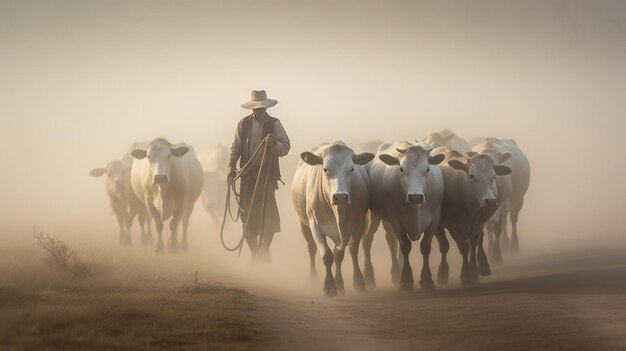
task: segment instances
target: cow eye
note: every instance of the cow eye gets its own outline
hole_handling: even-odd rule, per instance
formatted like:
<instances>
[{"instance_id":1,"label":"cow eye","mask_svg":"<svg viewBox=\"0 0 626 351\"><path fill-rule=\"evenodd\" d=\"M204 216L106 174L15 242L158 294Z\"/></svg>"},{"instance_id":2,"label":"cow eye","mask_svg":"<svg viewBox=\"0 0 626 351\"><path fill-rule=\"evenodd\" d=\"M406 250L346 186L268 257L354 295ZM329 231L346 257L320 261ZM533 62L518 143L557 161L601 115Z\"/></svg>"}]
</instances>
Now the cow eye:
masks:
<instances>
[{"instance_id":1,"label":"cow eye","mask_svg":"<svg viewBox=\"0 0 626 351\"><path fill-rule=\"evenodd\" d=\"M353 166L351 169L351 172L354 172L355 168Z\"/></svg>"},{"instance_id":2,"label":"cow eye","mask_svg":"<svg viewBox=\"0 0 626 351\"><path fill-rule=\"evenodd\" d=\"M323 168L324 173L327 174L328 172L329 171L325 168Z\"/></svg>"},{"instance_id":3,"label":"cow eye","mask_svg":"<svg viewBox=\"0 0 626 351\"><path fill-rule=\"evenodd\" d=\"M426 172L429 173L430 169L431 168L427 168Z\"/></svg>"},{"instance_id":4,"label":"cow eye","mask_svg":"<svg viewBox=\"0 0 626 351\"><path fill-rule=\"evenodd\" d=\"M469 175L470 179L474 179L474 175L472 174Z\"/></svg>"},{"instance_id":5,"label":"cow eye","mask_svg":"<svg viewBox=\"0 0 626 351\"><path fill-rule=\"evenodd\" d=\"M400 168L400 172L403 173L404 171L404 170L401 166Z\"/></svg>"}]
</instances>

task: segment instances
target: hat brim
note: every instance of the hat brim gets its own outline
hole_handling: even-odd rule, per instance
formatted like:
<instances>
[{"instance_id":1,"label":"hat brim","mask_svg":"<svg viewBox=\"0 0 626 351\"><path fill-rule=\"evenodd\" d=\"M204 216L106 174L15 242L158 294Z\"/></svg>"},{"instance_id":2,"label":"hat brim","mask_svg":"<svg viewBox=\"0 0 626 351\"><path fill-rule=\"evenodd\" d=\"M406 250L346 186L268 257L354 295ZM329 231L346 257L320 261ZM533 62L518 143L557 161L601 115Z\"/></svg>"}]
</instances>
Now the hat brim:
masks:
<instances>
[{"instance_id":1,"label":"hat brim","mask_svg":"<svg viewBox=\"0 0 626 351\"><path fill-rule=\"evenodd\" d=\"M256 101L252 100L245 103L241 105L243 108L250 109L263 108L267 108L275 106L278 102L277 100L271 99L265 99L267 100Z\"/></svg>"}]
</instances>

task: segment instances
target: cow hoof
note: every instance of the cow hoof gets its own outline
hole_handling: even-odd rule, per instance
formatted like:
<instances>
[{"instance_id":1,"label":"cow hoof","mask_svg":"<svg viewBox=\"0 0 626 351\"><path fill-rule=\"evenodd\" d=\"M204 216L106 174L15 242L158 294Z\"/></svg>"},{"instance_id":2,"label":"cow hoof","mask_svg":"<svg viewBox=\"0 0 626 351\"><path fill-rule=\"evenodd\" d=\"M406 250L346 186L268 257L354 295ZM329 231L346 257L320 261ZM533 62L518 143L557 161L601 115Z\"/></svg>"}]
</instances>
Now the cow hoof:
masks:
<instances>
[{"instance_id":1,"label":"cow hoof","mask_svg":"<svg viewBox=\"0 0 626 351\"><path fill-rule=\"evenodd\" d=\"M433 281L431 280L429 281L420 281L420 285L422 290L432 291L435 290L435 285Z\"/></svg>"},{"instance_id":2,"label":"cow hoof","mask_svg":"<svg viewBox=\"0 0 626 351\"><path fill-rule=\"evenodd\" d=\"M354 284L353 285L356 292L362 293L367 292L366 284L364 279L361 276L360 280L359 278L355 278L354 280Z\"/></svg>"},{"instance_id":3,"label":"cow hoof","mask_svg":"<svg viewBox=\"0 0 626 351\"><path fill-rule=\"evenodd\" d=\"M325 295L330 297L338 295L337 294L337 290L335 280L332 276L328 276L325 278L324 285L324 293Z\"/></svg>"},{"instance_id":4,"label":"cow hoof","mask_svg":"<svg viewBox=\"0 0 626 351\"><path fill-rule=\"evenodd\" d=\"M461 276L461 279L462 285L466 285L467 286L472 285L476 285L479 281L478 276Z\"/></svg>"},{"instance_id":5,"label":"cow hoof","mask_svg":"<svg viewBox=\"0 0 626 351\"><path fill-rule=\"evenodd\" d=\"M375 278L374 274L373 267L366 267L364 270L364 276L366 284L368 288L375 288L376 286Z\"/></svg>"},{"instance_id":6,"label":"cow hoof","mask_svg":"<svg viewBox=\"0 0 626 351\"><path fill-rule=\"evenodd\" d=\"M375 289L376 287L376 282L374 277L373 276L371 277L366 277L365 279L367 288L370 289Z\"/></svg>"},{"instance_id":7,"label":"cow hoof","mask_svg":"<svg viewBox=\"0 0 626 351\"><path fill-rule=\"evenodd\" d=\"M392 267L391 271L391 275L392 279L391 280L394 286L399 286L401 278L400 279L401 274L400 269L397 267Z\"/></svg>"},{"instance_id":8,"label":"cow hoof","mask_svg":"<svg viewBox=\"0 0 626 351\"><path fill-rule=\"evenodd\" d=\"M408 290L413 290L414 281L410 281L408 282L400 282L400 290L405 290L410 291Z\"/></svg>"},{"instance_id":9,"label":"cow hoof","mask_svg":"<svg viewBox=\"0 0 626 351\"><path fill-rule=\"evenodd\" d=\"M479 266L478 268L478 272L480 276L487 276L491 275L491 272L489 264L484 266Z\"/></svg>"}]
</instances>

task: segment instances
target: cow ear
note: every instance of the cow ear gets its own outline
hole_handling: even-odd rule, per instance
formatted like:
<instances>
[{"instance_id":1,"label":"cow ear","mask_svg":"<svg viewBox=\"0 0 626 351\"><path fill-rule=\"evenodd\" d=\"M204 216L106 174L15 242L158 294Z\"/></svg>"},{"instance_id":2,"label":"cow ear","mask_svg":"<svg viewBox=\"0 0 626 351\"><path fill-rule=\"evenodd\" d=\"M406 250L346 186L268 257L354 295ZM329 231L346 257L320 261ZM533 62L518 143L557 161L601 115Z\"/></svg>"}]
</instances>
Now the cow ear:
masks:
<instances>
[{"instance_id":1,"label":"cow ear","mask_svg":"<svg viewBox=\"0 0 626 351\"><path fill-rule=\"evenodd\" d=\"M375 155L371 153L365 152L366 153L356 154L352 156L353 163L359 165L364 165L370 162L375 156Z\"/></svg>"},{"instance_id":2,"label":"cow ear","mask_svg":"<svg viewBox=\"0 0 626 351\"><path fill-rule=\"evenodd\" d=\"M430 156L428 158L429 164L433 165L437 165L441 163L445 158L445 155L443 154L436 154L438 155Z\"/></svg>"},{"instance_id":3,"label":"cow ear","mask_svg":"<svg viewBox=\"0 0 626 351\"><path fill-rule=\"evenodd\" d=\"M466 172L468 171L468 165L456 159L454 159L449 161L448 160L448 165L454 169Z\"/></svg>"},{"instance_id":4,"label":"cow ear","mask_svg":"<svg viewBox=\"0 0 626 351\"><path fill-rule=\"evenodd\" d=\"M396 157L386 154L381 154L378 156L381 161L387 165L392 166L396 166L400 165L399 159Z\"/></svg>"},{"instance_id":5,"label":"cow ear","mask_svg":"<svg viewBox=\"0 0 626 351\"><path fill-rule=\"evenodd\" d=\"M185 146L181 146L176 148L171 149L172 154L177 157L180 157L184 155L189 151L189 147Z\"/></svg>"},{"instance_id":6,"label":"cow ear","mask_svg":"<svg viewBox=\"0 0 626 351\"><path fill-rule=\"evenodd\" d=\"M99 177L106 173L106 169L104 168L93 168L89 173L90 175L95 177Z\"/></svg>"},{"instance_id":7,"label":"cow ear","mask_svg":"<svg viewBox=\"0 0 626 351\"><path fill-rule=\"evenodd\" d=\"M511 167L510 169L509 167L502 165L494 165L493 168L496 174L496 175L501 176L508 175L512 173Z\"/></svg>"},{"instance_id":8,"label":"cow ear","mask_svg":"<svg viewBox=\"0 0 626 351\"><path fill-rule=\"evenodd\" d=\"M323 159L319 156L307 151L308 152L302 152L300 156L303 161L308 164L313 166L317 165L321 165L323 163Z\"/></svg>"},{"instance_id":9,"label":"cow ear","mask_svg":"<svg viewBox=\"0 0 626 351\"><path fill-rule=\"evenodd\" d=\"M147 155L147 150L145 149L135 149L130 152L130 155L137 159L142 159L146 157Z\"/></svg>"},{"instance_id":10,"label":"cow ear","mask_svg":"<svg viewBox=\"0 0 626 351\"><path fill-rule=\"evenodd\" d=\"M499 163L502 163L510 159L512 155L511 153L507 152L503 153L502 152L499 156Z\"/></svg>"},{"instance_id":11,"label":"cow ear","mask_svg":"<svg viewBox=\"0 0 626 351\"><path fill-rule=\"evenodd\" d=\"M473 151L469 151L465 153L467 154L466 155L470 158L478 154L478 153Z\"/></svg>"}]
</instances>

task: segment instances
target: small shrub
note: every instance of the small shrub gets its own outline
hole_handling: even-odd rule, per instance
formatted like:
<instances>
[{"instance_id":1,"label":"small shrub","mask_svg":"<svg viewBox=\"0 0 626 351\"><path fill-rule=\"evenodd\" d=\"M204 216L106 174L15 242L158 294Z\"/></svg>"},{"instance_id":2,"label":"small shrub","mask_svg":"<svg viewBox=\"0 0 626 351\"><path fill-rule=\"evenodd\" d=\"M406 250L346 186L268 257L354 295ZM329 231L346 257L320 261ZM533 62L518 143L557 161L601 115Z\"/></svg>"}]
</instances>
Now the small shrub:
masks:
<instances>
[{"instance_id":1,"label":"small shrub","mask_svg":"<svg viewBox=\"0 0 626 351\"><path fill-rule=\"evenodd\" d=\"M41 248L49 254L49 256L45 261L51 266L57 269L70 274L76 278L81 278L87 275L88 271L88 268L77 255L75 251L70 249L64 242L48 234L44 234L35 230L33 230L34 237Z\"/></svg>"},{"instance_id":2,"label":"small shrub","mask_svg":"<svg viewBox=\"0 0 626 351\"><path fill-rule=\"evenodd\" d=\"M244 291L235 289L229 289L225 287L221 282L208 283L204 283L199 281L199 272L197 269L192 275L192 285L185 285L180 288L179 292L183 293L198 294L210 293L225 292L227 291L232 292L240 292L245 293Z\"/></svg>"}]
</instances>

